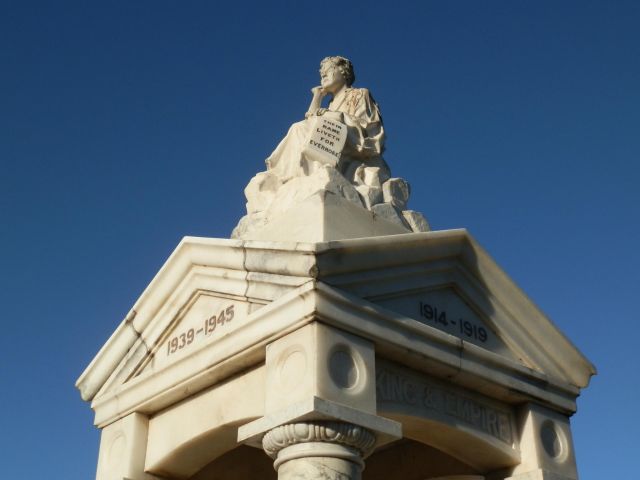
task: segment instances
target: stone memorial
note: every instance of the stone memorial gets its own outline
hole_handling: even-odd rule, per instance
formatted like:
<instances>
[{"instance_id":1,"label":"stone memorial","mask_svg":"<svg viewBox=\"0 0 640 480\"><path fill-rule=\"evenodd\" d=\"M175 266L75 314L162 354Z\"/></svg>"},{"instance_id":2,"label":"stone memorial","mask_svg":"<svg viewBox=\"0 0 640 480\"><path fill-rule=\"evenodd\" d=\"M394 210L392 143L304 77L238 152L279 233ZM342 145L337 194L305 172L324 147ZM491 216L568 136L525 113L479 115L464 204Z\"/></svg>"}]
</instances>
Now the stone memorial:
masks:
<instances>
[{"instance_id":1,"label":"stone memorial","mask_svg":"<svg viewBox=\"0 0 640 480\"><path fill-rule=\"evenodd\" d=\"M391 172L383 157L385 134L379 108L368 89L352 87L356 77L351 62L344 57L328 57L322 61L320 70L321 86L312 88L313 98L304 119L292 125L288 133L266 161L267 170L259 173L251 180L245 190L247 201L247 214L233 231L232 238L278 241L293 238L299 241L314 242L390 234L429 231L429 224L421 213L406 209L410 191L409 183L399 178L391 178ZM321 108L323 96L332 96L328 108Z\"/></svg>"},{"instance_id":2,"label":"stone memorial","mask_svg":"<svg viewBox=\"0 0 640 480\"><path fill-rule=\"evenodd\" d=\"M405 180L393 177L383 157L385 134L379 108L368 89L354 87L355 74L350 60L332 56L321 61L321 85L312 89L312 100L304 119L294 124L246 188L247 212L228 239L185 237L77 381L82 398L90 403L101 435L97 480L189 479L196 480L293 479L315 480L395 479L412 480L574 480L578 478L570 423L580 391L587 386L595 368L499 267L465 230L431 231L424 215L408 208L411 187Z\"/></svg>"}]
</instances>

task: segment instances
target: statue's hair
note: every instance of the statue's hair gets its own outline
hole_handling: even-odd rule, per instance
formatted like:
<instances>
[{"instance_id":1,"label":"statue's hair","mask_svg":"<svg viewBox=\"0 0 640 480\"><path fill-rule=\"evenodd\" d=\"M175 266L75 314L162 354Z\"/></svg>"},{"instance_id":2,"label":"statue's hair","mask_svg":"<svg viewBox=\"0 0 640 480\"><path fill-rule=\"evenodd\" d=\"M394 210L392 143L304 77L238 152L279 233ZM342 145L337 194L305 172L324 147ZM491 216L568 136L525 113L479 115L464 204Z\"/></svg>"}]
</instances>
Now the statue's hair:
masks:
<instances>
[{"instance_id":1,"label":"statue's hair","mask_svg":"<svg viewBox=\"0 0 640 480\"><path fill-rule=\"evenodd\" d=\"M348 87L349 87L354 83L355 79L355 75L353 67L351 61L344 57L340 56L331 56L323 59L320 64L321 69L325 63L329 62L339 69L340 72L344 78Z\"/></svg>"}]
</instances>

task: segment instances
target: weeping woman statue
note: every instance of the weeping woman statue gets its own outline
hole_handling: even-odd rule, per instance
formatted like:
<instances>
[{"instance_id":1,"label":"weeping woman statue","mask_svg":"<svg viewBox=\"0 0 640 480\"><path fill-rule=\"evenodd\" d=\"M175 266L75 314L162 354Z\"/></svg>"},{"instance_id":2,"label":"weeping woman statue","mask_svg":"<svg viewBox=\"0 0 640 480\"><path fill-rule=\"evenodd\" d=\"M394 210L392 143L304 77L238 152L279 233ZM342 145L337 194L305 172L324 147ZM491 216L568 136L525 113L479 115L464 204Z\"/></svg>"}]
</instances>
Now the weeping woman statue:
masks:
<instances>
[{"instance_id":1,"label":"weeping woman statue","mask_svg":"<svg viewBox=\"0 0 640 480\"><path fill-rule=\"evenodd\" d=\"M294 211L299 203L319 191L328 191L353 205L369 212L360 216L360 222L379 222L382 218L387 225L393 224L394 233L429 230L426 219L418 212L406 209L410 191L409 183L399 178L393 178L383 157L385 136L382 120L378 106L367 89L353 87L355 76L352 63L341 55L324 58L320 65L320 85L311 89L312 99L304 120L293 124L286 135L266 161L267 170L255 175L245 189L247 213L240 221L232 233L232 238L280 238L279 225L290 224L281 219L286 212ZM327 108L321 106L326 96L331 98ZM303 224L308 220L302 215L297 222Z\"/></svg>"},{"instance_id":2,"label":"weeping woman statue","mask_svg":"<svg viewBox=\"0 0 640 480\"><path fill-rule=\"evenodd\" d=\"M266 161L269 173L276 175L283 184L294 177L308 174L310 159L305 158L305 149L314 126L313 117L322 116L346 125L347 129L347 139L337 167L346 179L353 182L356 169L363 164L368 167L380 167L383 172L388 172L388 168L382 157L385 137L382 120L378 106L367 89L352 87L355 77L352 62L338 55L324 58L320 65L321 85L312 88L312 100L304 120L293 124L284 138ZM333 97L327 108L320 107L325 96Z\"/></svg>"}]
</instances>

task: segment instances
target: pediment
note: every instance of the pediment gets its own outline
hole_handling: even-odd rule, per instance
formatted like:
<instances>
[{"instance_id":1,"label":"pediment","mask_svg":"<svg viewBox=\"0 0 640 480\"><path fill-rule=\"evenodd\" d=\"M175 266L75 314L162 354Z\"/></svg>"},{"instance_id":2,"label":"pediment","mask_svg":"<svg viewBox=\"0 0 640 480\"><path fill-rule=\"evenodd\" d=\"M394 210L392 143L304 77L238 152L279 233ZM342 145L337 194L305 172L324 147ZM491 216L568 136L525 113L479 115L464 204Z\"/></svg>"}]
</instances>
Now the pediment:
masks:
<instances>
[{"instance_id":1,"label":"pediment","mask_svg":"<svg viewBox=\"0 0 640 480\"><path fill-rule=\"evenodd\" d=\"M244 324L251 311L255 306L244 298L207 291L197 291L166 329L158 338L154 347L146 356L144 361L133 371L131 378L139 375L143 375L148 371L158 372L168 365L185 357L193 350L204 348L236 330Z\"/></svg>"},{"instance_id":2,"label":"pediment","mask_svg":"<svg viewBox=\"0 0 640 480\"><path fill-rule=\"evenodd\" d=\"M579 388L587 387L590 377L596 373L595 368L523 291L507 275L464 229L418 234L398 235L383 242L380 238L334 242L319 257L319 279L331 286L458 338L465 344L474 346L516 362L524 367L537 371L545 377Z\"/></svg>"},{"instance_id":3,"label":"pediment","mask_svg":"<svg viewBox=\"0 0 640 480\"><path fill-rule=\"evenodd\" d=\"M308 273L314 266L313 246L291 248L290 244L265 244L234 240L185 237L181 242L117 328L76 382L84 400L94 400L121 386L144 373L161 370L203 345L225 336L239 326L250 312L273 301L310 280Z\"/></svg>"},{"instance_id":4,"label":"pediment","mask_svg":"<svg viewBox=\"0 0 640 480\"><path fill-rule=\"evenodd\" d=\"M124 390L130 382L155 375L163 375L166 370L173 365L181 362L195 352L207 348L228 336L243 326L252 311L262 306L265 302L258 302L239 295L235 295L220 286L215 290L202 289L204 282L200 279L195 279L185 286L181 296L177 291L174 299L165 306L138 336L126 355L97 394L96 398Z\"/></svg>"},{"instance_id":5,"label":"pediment","mask_svg":"<svg viewBox=\"0 0 640 480\"><path fill-rule=\"evenodd\" d=\"M437 287L426 287L416 291L404 292L378 296L369 299L371 302L415 320L430 327L435 328L448 334L509 359L523 361L506 344L504 340L504 332L492 321L490 312L485 312L466 297L460 287L456 285L449 285Z\"/></svg>"},{"instance_id":6,"label":"pediment","mask_svg":"<svg viewBox=\"0 0 640 480\"><path fill-rule=\"evenodd\" d=\"M78 381L84 399L93 399L97 422L107 422L126 411L123 405L154 411L264 360L264 349L269 342L311 321L320 321L374 341L377 353L398 363L409 357L415 367L474 389L476 385L487 393L516 403L538 398L567 412L575 410L575 398L596 370L465 231L446 231L310 244L295 244L187 238L182 242Z\"/></svg>"}]
</instances>

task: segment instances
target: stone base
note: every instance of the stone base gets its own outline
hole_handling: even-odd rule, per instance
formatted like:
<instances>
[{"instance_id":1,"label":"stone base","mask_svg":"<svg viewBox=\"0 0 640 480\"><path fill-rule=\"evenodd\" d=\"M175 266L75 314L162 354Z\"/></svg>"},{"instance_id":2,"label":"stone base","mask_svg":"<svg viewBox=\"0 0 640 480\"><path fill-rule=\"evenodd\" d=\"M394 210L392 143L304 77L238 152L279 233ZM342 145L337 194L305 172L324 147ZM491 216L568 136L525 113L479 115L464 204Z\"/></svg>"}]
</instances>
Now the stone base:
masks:
<instances>
[{"instance_id":1,"label":"stone base","mask_svg":"<svg viewBox=\"0 0 640 480\"><path fill-rule=\"evenodd\" d=\"M319 477L329 469L350 480L357 480L363 462L367 462L364 479L411 478L422 480L459 475L485 475L487 480L576 480L577 474L569 418L576 410L575 400L596 370L463 229L313 243L278 242L185 238L76 384L96 413L95 424L103 430L97 479L144 480L151 478L242 480L267 477L260 474L269 462L239 455L250 446L265 449L283 480L298 473ZM314 190L274 216L273 233L286 238L292 213L323 219L316 230L299 221L307 238L330 236L344 228L370 234L383 227L392 233L397 227L334 193ZM365 429L373 438L371 442L358 440ZM337 220L328 228L328 217Z\"/></svg>"},{"instance_id":2,"label":"stone base","mask_svg":"<svg viewBox=\"0 0 640 480\"><path fill-rule=\"evenodd\" d=\"M268 223L260 228L252 230L241 236L245 239L267 241L289 241L294 239L298 242L319 242L331 240L370 237L398 234L411 233L410 229L356 205L352 202L327 190L320 190L278 216L269 219Z\"/></svg>"}]
</instances>

